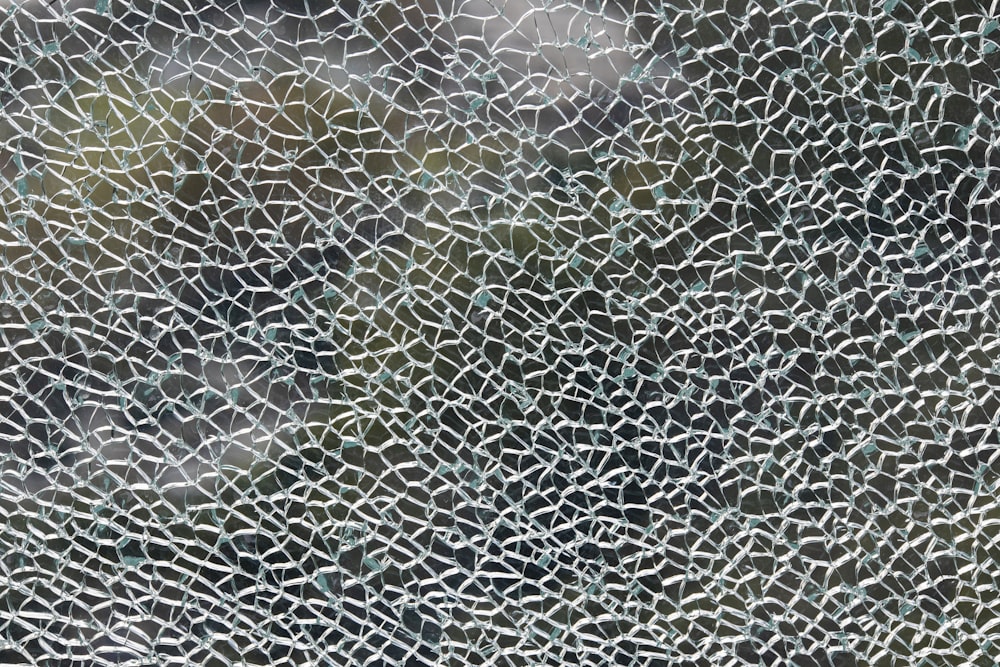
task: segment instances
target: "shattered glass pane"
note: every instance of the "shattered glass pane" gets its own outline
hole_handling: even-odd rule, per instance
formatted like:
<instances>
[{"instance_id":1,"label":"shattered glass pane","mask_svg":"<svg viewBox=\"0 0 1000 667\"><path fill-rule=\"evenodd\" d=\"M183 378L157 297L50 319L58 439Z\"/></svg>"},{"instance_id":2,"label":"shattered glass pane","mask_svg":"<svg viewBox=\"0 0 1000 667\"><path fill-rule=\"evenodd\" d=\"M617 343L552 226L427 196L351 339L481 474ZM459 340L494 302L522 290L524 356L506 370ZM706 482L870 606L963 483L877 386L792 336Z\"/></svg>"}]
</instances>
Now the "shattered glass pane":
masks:
<instances>
[{"instance_id":1,"label":"shattered glass pane","mask_svg":"<svg viewBox=\"0 0 1000 667\"><path fill-rule=\"evenodd\" d=\"M994 8L959 1L485 0L0 0L0 663L39 665L779 665L810 666L995 665L1000 659L994 599L1000 574L1000 288L997 190L1000 186L1000 25Z\"/></svg>"}]
</instances>

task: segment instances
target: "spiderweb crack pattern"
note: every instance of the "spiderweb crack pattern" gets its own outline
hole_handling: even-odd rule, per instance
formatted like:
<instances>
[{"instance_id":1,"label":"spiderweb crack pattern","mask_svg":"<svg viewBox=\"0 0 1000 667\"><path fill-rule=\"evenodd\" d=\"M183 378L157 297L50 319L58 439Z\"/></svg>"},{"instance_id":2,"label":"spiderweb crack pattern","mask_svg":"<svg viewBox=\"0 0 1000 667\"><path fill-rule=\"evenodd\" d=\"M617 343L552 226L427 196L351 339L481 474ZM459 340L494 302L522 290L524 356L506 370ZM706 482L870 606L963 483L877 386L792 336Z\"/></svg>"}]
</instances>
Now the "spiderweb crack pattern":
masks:
<instances>
[{"instance_id":1,"label":"spiderweb crack pattern","mask_svg":"<svg viewBox=\"0 0 1000 667\"><path fill-rule=\"evenodd\" d=\"M780 2L569 0L211 0L3 0L0 5L0 504L0 663L44 665L993 665L998 659L992 598L998 571L998 336L996 208L1000 33L993 11L971 2Z\"/></svg>"}]
</instances>

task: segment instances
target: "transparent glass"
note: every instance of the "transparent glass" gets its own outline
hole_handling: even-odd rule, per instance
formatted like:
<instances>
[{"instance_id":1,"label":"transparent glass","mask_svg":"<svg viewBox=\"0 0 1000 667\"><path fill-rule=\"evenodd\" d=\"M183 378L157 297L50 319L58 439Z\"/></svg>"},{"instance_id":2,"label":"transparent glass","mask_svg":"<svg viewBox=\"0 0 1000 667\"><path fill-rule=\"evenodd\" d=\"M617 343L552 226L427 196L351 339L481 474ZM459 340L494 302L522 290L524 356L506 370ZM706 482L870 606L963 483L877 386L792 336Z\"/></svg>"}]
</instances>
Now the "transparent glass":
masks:
<instances>
[{"instance_id":1,"label":"transparent glass","mask_svg":"<svg viewBox=\"0 0 1000 667\"><path fill-rule=\"evenodd\" d=\"M968 1L760 2L617 0L213 0L2 0L0 21L0 663L44 665L760 665L827 666L996 665L1000 559L1000 361L998 238L1000 24L993 10Z\"/></svg>"}]
</instances>

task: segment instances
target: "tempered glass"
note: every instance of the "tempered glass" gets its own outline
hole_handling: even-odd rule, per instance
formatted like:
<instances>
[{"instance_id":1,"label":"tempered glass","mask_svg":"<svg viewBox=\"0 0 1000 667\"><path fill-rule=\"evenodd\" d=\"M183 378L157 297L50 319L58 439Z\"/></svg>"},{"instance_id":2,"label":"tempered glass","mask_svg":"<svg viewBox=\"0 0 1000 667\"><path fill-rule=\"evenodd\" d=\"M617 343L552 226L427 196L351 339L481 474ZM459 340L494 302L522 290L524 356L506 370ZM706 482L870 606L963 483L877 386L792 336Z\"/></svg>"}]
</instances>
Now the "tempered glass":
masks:
<instances>
[{"instance_id":1,"label":"tempered glass","mask_svg":"<svg viewBox=\"0 0 1000 667\"><path fill-rule=\"evenodd\" d=\"M1000 575L998 241L998 8L958 1L351 0L0 0L0 663L74 665L994 665L1000 658L996 579Z\"/></svg>"}]
</instances>

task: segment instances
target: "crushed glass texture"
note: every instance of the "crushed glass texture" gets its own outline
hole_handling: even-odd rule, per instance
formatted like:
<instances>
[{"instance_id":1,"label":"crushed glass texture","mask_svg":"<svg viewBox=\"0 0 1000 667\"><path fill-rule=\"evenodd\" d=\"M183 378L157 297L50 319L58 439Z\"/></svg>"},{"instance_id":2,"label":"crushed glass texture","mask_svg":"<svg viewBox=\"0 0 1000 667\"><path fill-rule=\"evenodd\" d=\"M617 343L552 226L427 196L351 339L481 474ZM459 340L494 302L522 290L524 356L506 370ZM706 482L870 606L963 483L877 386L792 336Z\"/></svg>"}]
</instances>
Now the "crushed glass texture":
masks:
<instances>
[{"instance_id":1,"label":"crushed glass texture","mask_svg":"<svg viewBox=\"0 0 1000 667\"><path fill-rule=\"evenodd\" d=\"M744 665L843 666L995 665L1000 658L1000 505L998 241L1000 23L995 5L958 1L528 0L215 0L1 0L0 30L0 663L39 665Z\"/></svg>"}]
</instances>

